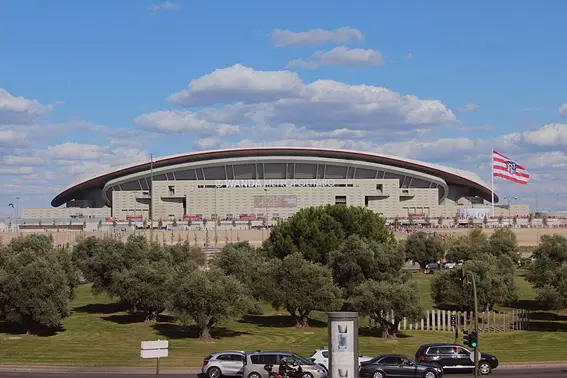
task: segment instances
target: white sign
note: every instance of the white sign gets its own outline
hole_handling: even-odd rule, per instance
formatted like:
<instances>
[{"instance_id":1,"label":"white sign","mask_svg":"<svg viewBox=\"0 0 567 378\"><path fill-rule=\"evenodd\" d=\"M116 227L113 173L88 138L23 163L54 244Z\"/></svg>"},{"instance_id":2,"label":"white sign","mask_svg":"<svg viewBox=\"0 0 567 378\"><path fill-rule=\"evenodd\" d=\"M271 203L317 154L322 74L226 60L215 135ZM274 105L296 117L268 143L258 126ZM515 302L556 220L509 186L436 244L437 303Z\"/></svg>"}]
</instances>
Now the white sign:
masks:
<instances>
[{"instance_id":1,"label":"white sign","mask_svg":"<svg viewBox=\"0 0 567 378\"><path fill-rule=\"evenodd\" d=\"M484 219L484 217L490 218L491 214L491 209L489 208L460 208L459 211L459 218L464 219L472 218L475 219Z\"/></svg>"},{"instance_id":2,"label":"white sign","mask_svg":"<svg viewBox=\"0 0 567 378\"><path fill-rule=\"evenodd\" d=\"M168 340L158 340L156 341L141 341L141 358L158 358L168 357Z\"/></svg>"},{"instance_id":3,"label":"white sign","mask_svg":"<svg viewBox=\"0 0 567 378\"><path fill-rule=\"evenodd\" d=\"M168 349L151 349L149 350L141 350L141 357L144 358L159 358L168 357Z\"/></svg>"},{"instance_id":4,"label":"white sign","mask_svg":"<svg viewBox=\"0 0 567 378\"><path fill-rule=\"evenodd\" d=\"M215 184L217 188L224 187L230 188L237 187L259 188L266 187L332 187L336 184L334 179L275 179L271 180L216 180Z\"/></svg>"}]
</instances>

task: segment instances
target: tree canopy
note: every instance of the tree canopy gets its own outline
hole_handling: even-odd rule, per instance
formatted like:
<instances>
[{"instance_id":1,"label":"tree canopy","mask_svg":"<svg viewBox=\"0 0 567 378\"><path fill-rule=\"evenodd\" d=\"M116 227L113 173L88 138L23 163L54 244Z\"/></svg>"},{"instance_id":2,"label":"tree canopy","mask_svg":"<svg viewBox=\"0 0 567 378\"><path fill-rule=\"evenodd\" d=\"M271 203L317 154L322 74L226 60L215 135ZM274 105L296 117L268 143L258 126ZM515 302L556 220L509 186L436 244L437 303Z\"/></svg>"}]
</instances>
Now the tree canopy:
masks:
<instances>
[{"instance_id":1,"label":"tree canopy","mask_svg":"<svg viewBox=\"0 0 567 378\"><path fill-rule=\"evenodd\" d=\"M418 288L415 282L396 282L368 280L356 287L353 297L353 306L360 314L368 316L380 324L380 329L383 337L392 338L396 336L399 324L405 316L409 321L418 321L423 315L423 310L420 303L419 292Z\"/></svg>"},{"instance_id":2,"label":"tree canopy","mask_svg":"<svg viewBox=\"0 0 567 378\"><path fill-rule=\"evenodd\" d=\"M470 280L469 272L475 273L477 289L478 303L481 308L491 309L495 304L503 304L517 300L517 291L514 280L514 274L504 274L499 266L499 262L498 258L492 255L487 254L481 259L476 259L465 262L461 268L447 270L435 275L431 282L431 288L432 298L437 306L458 308L460 310L472 310L474 306L473 292Z\"/></svg>"},{"instance_id":3,"label":"tree canopy","mask_svg":"<svg viewBox=\"0 0 567 378\"><path fill-rule=\"evenodd\" d=\"M215 266L205 270L197 269L187 274L178 274L175 279L171 288L172 292L170 303L170 309L183 316L192 318L198 327L200 338L206 341L211 340L211 328L220 321L240 316L246 313L253 305L246 286L233 277L225 275L223 271Z\"/></svg>"},{"instance_id":4,"label":"tree canopy","mask_svg":"<svg viewBox=\"0 0 567 378\"><path fill-rule=\"evenodd\" d=\"M405 253L407 259L419 264L422 269L428 264L432 262L436 262L445 256L445 248L443 240L441 238L434 236L429 236L426 232L421 231L412 234L408 237L405 243Z\"/></svg>"},{"instance_id":5,"label":"tree canopy","mask_svg":"<svg viewBox=\"0 0 567 378\"><path fill-rule=\"evenodd\" d=\"M517 289L515 283L515 270L518 259L518 246L515 234L511 229L497 229L489 238L479 229L473 229L467 235L447 240L448 248L447 258L453 261L465 261L461 268L444 271L434 277L431 282L432 297L437 306L454 307L463 310L471 310L473 306L473 296L468 274L473 271L476 278L479 306L491 308L496 304L503 304L517 299Z\"/></svg>"},{"instance_id":6,"label":"tree canopy","mask_svg":"<svg viewBox=\"0 0 567 378\"><path fill-rule=\"evenodd\" d=\"M269 277L270 267L270 263L266 257L257 249L250 245L248 241L244 241L227 245L214 255L212 260L212 264L218 267L227 275L233 276L248 287L253 297L258 300L265 297L266 287L272 283Z\"/></svg>"},{"instance_id":7,"label":"tree canopy","mask_svg":"<svg viewBox=\"0 0 567 378\"><path fill-rule=\"evenodd\" d=\"M320 263L326 265L329 260L329 252L339 249L341 244L351 235L357 235L366 239L383 243L396 243L393 233L388 230L385 223L385 219L368 209L361 207L349 207L341 205L326 205L326 206L306 208L302 209L289 219L275 226L264 244L264 248L270 256L282 259L288 255L298 252L307 260Z\"/></svg>"},{"instance_id":8,"label":"tree canopy","mask_svg":"<svg viewBox=\"0 0 567 378\"><path fill-rule=\"evenodd\" d=\"M274 308L284 308L292 315L298 327L308 327L308 315L314 310L331 311L340 309L342 303L340 290L333 281L330 270L326 267L306 260L297 252L280 260L275 260L270 276L273 281L269 295Z\"/></svg>"},{"instance_id":9,"label":"tree canopy","mask_svg":"<svg viewBox=\"0 0 567 378\"><path fill-rule=\"evenodd\" d=\"M545 235L541 237L541 242L532 255L536 259L528 268L526 276L527 280L536 288L537 298L541 303L550 308L557 309L563 309L567 308L567 239L559 235Z\"/></svg>"},{"instance_id":10,"label":"tree canopy","mask_svg":"<svg viewBox=\"0 0 567 378\"><path fill-rule=\"evenodd\" d=\"M30 236L14 238L0 253L0 311L8 321L20 323L30 332L35 332L44 327L52 328L60 325L61 321L69 315L69 302L73 295L73 289L76 284L74 270L67 263L66 250L58 250L54 249L49 238L41 235L30 235Z\"/></svg>"},{"instance_id":11,"label":"tree canopy","mask_svg":"<svg viewBox=\"0 0 567 378\"><path fill-rule=\"evenodd\" d=\"M370 241L355 234L348 237L339 248L338 250L332 252L329 264L332 270L333 281L343 288L347 297L353 294L354 288L366 280L371 279L378 281L395 279L399 277L405 261L403 250L391 244L387 244Z\"/></svg>"},{"instance_id":12,"label":"tree canopy","mask_svg":"<svg viewBox=\"0 0 567 378\"><path fill-rule=\"evenodd\" d=\"M187 273L197 268L204 259L201 252L187 243L181 243L171 246L165 246L154 242L150 242L143 236L130 235L125 243L109 237L102 239L90 237L78 242L73 251L73 259L80 268L87 279L93 283L93 292L98 293L103 292L112 297L116 297L131 311L145 313L145 320L155 320L158 314L166 308L171 281L176 273L182 272Z\"/></svg>"}]
</instances>

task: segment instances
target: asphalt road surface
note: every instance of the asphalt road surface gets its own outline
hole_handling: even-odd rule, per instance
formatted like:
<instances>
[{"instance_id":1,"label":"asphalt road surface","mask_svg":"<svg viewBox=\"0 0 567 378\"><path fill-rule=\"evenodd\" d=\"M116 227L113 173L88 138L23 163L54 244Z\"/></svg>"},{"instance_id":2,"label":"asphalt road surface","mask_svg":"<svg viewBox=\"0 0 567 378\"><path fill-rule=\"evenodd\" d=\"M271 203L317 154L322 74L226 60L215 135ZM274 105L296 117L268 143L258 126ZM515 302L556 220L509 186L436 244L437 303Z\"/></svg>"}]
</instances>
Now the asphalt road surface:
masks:
<instances>
[{"instance_id":1,"label":"asphalt road surface","mask_svg":"<svg viewBox=\"0 0 567 378\"><path fill-rule=\"evenodd\" d=\"M108 378L112 377L127 378L156 378L155 371L145 370L143 372L137 369L133 370L124 369L119 371L113 370L79 368L81 369L56 369L50 370L16 369L5 369L0 366L0 377L5 378L53 378L57 377L66 378ZM525 367L495 369L493 373L487 377L505 377L512 378L516 377L547 378L567 378L567 366L558 366L556 367L537 367L523 368ZM197 374L186 372L179 370L173 371L169 370L165 370L160 373L160 378L170 378L177 377L198 378ZM472 374L446 374L445 377L450 378L469 378L473 376Z\"/></svg>"}]
</instances>

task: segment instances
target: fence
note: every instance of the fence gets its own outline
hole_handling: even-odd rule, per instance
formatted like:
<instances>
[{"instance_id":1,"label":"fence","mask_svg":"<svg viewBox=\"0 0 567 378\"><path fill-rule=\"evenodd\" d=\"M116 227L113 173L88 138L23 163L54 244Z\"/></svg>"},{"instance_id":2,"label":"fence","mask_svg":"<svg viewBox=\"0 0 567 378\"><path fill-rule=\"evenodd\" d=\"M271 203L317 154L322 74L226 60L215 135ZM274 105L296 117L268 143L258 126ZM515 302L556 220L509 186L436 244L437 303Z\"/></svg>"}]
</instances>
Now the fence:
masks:
<instances>
[{"instance_id":1,"label":"fence","mask_svg":"<svg viewBox=\"0 0 567 378\"><path fill-rule=\"evenodd\" d=\"M451 324L451 316L455 316L456 326L460 329L470 329L474 328L474 319L473 312L460 312L444 310L427 310L426 316L417 322L410 322L405 318L399 323L398 330L403 331L413 330L424 331L454 331L454 327ZM523 310L513 310L512 312L484 311L478 313L479 332L505 332L528 329L529 321L528 311ZM393 319L393 313L385 318L390 321Z\"/></svg>"}]
</instances>

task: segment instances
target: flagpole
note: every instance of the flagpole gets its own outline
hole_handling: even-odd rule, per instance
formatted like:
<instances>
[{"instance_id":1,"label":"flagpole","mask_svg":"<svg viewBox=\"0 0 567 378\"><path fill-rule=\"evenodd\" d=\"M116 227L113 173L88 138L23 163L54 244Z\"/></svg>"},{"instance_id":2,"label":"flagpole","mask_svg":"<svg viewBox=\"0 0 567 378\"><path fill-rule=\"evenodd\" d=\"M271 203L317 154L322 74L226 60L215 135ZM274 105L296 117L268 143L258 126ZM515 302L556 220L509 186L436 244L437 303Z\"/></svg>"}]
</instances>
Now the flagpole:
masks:
<instances>
[{"instance_id":1,"label":"flagpole","mask_svg":"<svg viewBox=\"0 0 567 378\"><path fill-rule=\"evenodd\" d=\"M495 215L494 200L494 149L492 149L491 157L490 162L491 160L491 178L492 186L491 190L492 194L492 217L496 216Z\"/></svg>"}]
</instances>

